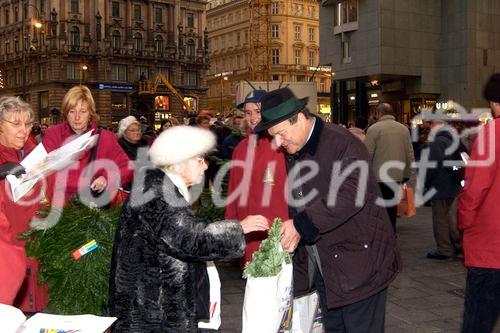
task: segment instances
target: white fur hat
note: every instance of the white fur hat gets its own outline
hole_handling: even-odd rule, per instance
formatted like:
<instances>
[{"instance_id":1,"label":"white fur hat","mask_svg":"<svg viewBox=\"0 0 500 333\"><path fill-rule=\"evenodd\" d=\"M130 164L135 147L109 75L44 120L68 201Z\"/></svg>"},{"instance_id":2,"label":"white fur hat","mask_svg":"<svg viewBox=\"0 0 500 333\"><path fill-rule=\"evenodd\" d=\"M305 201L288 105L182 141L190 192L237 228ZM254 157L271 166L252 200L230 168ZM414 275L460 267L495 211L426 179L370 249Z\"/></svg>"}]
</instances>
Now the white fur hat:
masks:
<instances>
[{"instance_id":1,"label":"white fur hat","mask_svg":"<svg viewBox=\"0 0 500 333\"><path fill-rule=\"evenodd\" d=\"M117 134L119 138L123 137L124 134L128 127L134 123L140 126L141 125L139 121L133 116L127 116L127 117L120 120L118 128L118 132Z\"/></svg>"},{"instance_id":2,"label":"white fur hat","mask_svg":"<svg viewBox=\"0 0 500 333\"><path fill-rule=\"evenodd\" d=\"M198 127L181 125L169 128L161 133L154 141L149 151L151 161L156 166L162 167L168 165L174 165L188 160L191 158L208 153L216 145L216 139L214 134L209 130Z\"/></svg>"}]
</instances>

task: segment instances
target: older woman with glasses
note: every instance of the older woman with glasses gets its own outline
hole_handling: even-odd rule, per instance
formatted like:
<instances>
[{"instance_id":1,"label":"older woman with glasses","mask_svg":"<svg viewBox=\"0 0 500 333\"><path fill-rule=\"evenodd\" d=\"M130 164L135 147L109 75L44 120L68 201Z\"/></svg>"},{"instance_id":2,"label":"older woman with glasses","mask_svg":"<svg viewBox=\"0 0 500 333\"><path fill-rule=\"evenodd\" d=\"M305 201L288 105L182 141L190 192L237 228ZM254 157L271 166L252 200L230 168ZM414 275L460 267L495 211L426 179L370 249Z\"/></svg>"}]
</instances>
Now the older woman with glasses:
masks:
<instances>
[{"instance_id":1,"label":"older woman with glasses","mask_svg":"<svg viewBox=\"0 0 500 333\"><path fill-rule=\"evenodd\" d=\"M33 189L17 202L13 202L10 185L4 178L9 174L18 175L25 169L18 164L36 147L29 138L33 122L33 111L28 104L12 96L0 97L0 213L0 303L13 304L27 312L41 311L47 305L47 289L37 284L38 261L27 258L24 248L24 241L18 240L18 235L29 229L29 223L41 206L44 197L42 184L36 184Z\"/></svg>"},{"instance_id":2,"label":"older woman with glasses","mask_svg":"<svg viewBox=\"0 0 500 333\"><path fill-rule=\"evenodd\" d=\"M93 192L100 193L104 191L113 192L121 185L126 185L132 180L133 170L129 166L129 159L118 143L116 138L111 131L97 129L97 115L94 100L88 87L80 85L70 89L63 98L62 106L63 122L47 129L42 142L48 152L55 150L76 137L89 131L100 135L95 148L87 150L80 159L58 174L54 196L53 203L65 202L66 199L81 191L87 191L89 186ZM89 163L97 162L96 167L90 167Z\"/></svg>"},{"instance_id":3,"label":"older woman with glasses","mask_svg":"<svg viewBox=\"0 0 500 333\"><path fill-rule=\"evenodd\" d=\"M136 160L139 148L148 146L147 141L142 138L142 130L140 122L133 116L129 116L122 119L119 123L117 137L120 145L131 161L132 160Z\"/></svg>"},{"instance_id":4,"label":"older woman with glasses","mask_svg":"<svg viewBox=\"0 0 500 333\"><path fill-rule=\"evenodd\" d=\"M112 260L109 306L110 314L118 318L113 332L198 332L198 321L209 318L209 284L205 261L223 258L237 258L243 255L245 247L245 234L269 229L267 219L259 215L248 216L241 221L231 220L212 222L197 217L190 207L192 201L189 189L192 185L202 183L207 165L203 157L215 146L215 136L207 129L189 126L175 126L161 133L150 149L150 159L155 167L143 173L143 183L135 187L125 204L118 226Z\"/></svg>"}]
</instances>

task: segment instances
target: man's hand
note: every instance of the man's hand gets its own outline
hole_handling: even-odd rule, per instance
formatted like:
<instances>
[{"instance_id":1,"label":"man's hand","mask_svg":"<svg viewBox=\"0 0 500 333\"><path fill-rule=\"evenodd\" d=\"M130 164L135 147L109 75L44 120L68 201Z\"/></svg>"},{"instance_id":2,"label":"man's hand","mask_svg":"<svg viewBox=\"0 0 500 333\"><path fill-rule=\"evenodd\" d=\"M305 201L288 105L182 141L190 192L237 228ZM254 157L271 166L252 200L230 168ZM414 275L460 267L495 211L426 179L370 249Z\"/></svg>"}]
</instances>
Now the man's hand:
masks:
<instances>
[{"instance_id":1,"label":"man's hand","mask_svg":"<svg viewBox=\"0 0 500 333\"><path fill-rule=\"evenodd\" d=\"M294 252L301 238L295 227L293 223L293 220L289 219L291 220L284 221L282 224L281 233L282 237L281 244L283 248L285 251L290 253Z\"/></svg>"},{"instance_id":2,"label":"man's hand","mask_svg":"<svg viewBox=\"0 0 500 333\"><path fill-rule=\"evenodd\" d=\"M24 167L21 165L17 163L13 162L7 162L1 165L0 166L0 180L1 180L7 177L5 176L12 175L18 177L26 172Z\"/></svg>"},{"instance_id":3,"label":"man's hand","mask_svg":"<svg viewBox=\"0 0 500 333\"><path fill-rule=\"evenodd\" d=\"M268 221L264 216L260 215L250 215L243 219L240 223L244 233L245 234L256 231L264 231L269 229L269 225Z\"/></svg>"}]
</instances>

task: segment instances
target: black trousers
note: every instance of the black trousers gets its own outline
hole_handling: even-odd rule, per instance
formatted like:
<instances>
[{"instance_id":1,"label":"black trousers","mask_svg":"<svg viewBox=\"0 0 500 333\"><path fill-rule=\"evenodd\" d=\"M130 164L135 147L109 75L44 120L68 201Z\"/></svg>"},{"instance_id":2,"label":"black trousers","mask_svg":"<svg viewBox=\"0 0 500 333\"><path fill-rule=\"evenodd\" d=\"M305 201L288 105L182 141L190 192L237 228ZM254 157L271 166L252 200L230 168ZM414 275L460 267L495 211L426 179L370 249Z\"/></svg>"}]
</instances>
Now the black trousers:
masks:
<instances>
[{"instance_id":1,"label":"black trousers","mask_svg":"<svg viewBox=\"0 0 500 333\"><path fill-rule=\"evenodd\" d=\"M469 268L467 276L465 295L464 314L464 319L462 329L462 333L488 333L492 332L499 317L500 313L500 269L476 268Z\"/></svg>"},{"instance_id":2,"label":"black trousers","mask_svg":"<svg viewBox=\"0 0 500 333\"><path fill-rule=\"evenodd\" d=\"M394 193L394 192L386 183L380 182L379 182L379 188L380 186L382 196L384 200L392 200L400 194L398 193ZM388 206L386 208L388 214L392 225L395 233L396 231L397 209L397 203L396 205ZM399 188L399 183L393 182L395 183L391 183Z\"/></svg>"},{"instance_id":3,"label":"black trousers","mask_svg":"<svg viewBox=\"0 0 500 333\"><path fill-rule=\"evenodd\" d=\"M383 333L385 324L385 310L387 295L387 288L374 295L355 303L336 308L332 308L328 309L326 305L326 296L324 282L320 274L317 272L315 284L319 295L325 333Z\"/></svg>"}]
</instances>

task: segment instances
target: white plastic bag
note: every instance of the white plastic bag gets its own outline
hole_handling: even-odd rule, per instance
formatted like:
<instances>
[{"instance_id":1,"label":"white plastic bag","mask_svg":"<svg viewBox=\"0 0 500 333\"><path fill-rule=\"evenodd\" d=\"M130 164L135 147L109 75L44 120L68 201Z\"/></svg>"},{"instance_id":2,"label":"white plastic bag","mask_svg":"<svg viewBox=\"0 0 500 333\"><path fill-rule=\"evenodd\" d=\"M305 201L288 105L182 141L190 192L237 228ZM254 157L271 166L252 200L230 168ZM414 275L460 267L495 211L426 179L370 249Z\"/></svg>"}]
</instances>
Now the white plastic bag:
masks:
<instances>
[{"instance_id":1,"label":"white plastic bag","mask_svg":"<svg viewBox=\"0 0 500 333\"><path fill-rule=\"evenodd\" d=\"M210 316L210 321L198 321L198 328L218 330L221 324L221 285L218 272L215 265L211 260L207 264L207 271L209 279L210 287L210 304L209 308Z\"/></svg>"},{"instance_id":2,"label":"white plastic bag","mask_svg":"<svg viewBox=\"0 0 500 333\"><path fill-rule=\"evenodd\" d=\"M292 286L293 268L292 264L283 264L283 268L278 275L271 277L248 277L246 286L243 306L242 333L277 333L280 327L289 327L287 322L291 321L292 291Z\"/></svg>"},{"instance_id":3,"label":"white plastic bag","mask_svg":"<svg viewBox=\"0 0 500 333\"><path fill-rule=\"evenodd\" d=\"M293 302L292 328L291 333L319 333L324 332L322 323L321 322L321 316L319 308L319 297L316 291L312 293L294 299Z\"/></svg>"}]
</instances>

